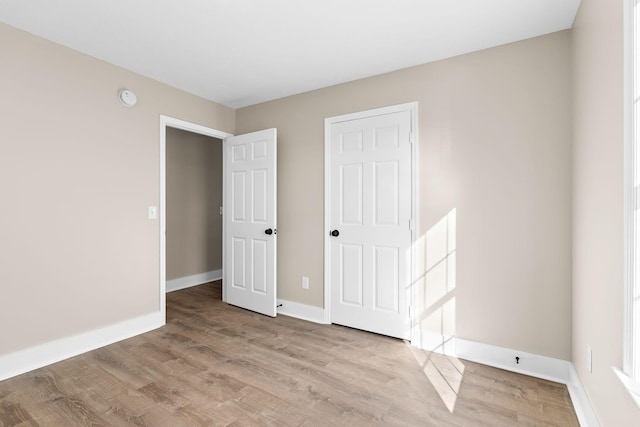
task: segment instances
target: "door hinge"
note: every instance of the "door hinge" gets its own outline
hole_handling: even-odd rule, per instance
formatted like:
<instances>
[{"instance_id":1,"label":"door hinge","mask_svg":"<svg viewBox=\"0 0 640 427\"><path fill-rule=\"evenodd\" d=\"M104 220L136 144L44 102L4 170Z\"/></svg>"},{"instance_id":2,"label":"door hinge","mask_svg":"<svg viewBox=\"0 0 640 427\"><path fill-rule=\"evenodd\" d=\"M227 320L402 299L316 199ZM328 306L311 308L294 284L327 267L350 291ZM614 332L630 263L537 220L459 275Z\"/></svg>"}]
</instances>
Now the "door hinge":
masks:
<instances>
[{"instance_id":1,"label":"door hinge","mask_svg":"<svg viewBox=\"0 0 640 427\"><path fill-rule=\"evenodd\" d=\"M413 132L410 132L409 135L409 143L411 144L415 143L414 142Z\"/></svg>"},{"instance_id":2,"label":"door hinge","mask_svg":"<svg viewBox=\"0 0 640 427\"><path fill-rule=\"evenodd\" d=\"M409 230L413 231L414 227L414 223L413 219L409 219Z\"/></svg>"},{"instance_id":3,"label":"door hinge","mask_svg":"<svg viewBox=\"0 0 640 427\"><path fill-rule=\"evenodd\" d=\"M409 304L408 309L408 315L410 319L412 316L412 308Z\"/></svg>"}]
</instances>

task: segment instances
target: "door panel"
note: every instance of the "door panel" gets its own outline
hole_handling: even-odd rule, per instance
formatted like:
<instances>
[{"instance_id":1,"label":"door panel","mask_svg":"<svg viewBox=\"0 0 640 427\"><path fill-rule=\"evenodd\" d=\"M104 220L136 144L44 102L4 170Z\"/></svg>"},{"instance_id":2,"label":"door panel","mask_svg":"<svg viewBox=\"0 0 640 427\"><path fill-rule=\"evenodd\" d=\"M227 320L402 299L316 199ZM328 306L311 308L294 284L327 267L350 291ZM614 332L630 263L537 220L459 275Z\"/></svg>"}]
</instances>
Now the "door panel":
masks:
<instances>
[{"instance_id":1,"label":"door panel","mask_svg":"<svg viewBox=\"0 0 640 427\"><path fill-rule=\"evenodd\" d=\"M265 295L268 289L267 286L267 258L268 260L267 251L268 253L267 242L264 240L258 240L252 239L253 267L253 272L252 276L253 282L252 288L254 292Z\"/></svg>"},{"instance_id":2,"label":"door panel","mask_svg":"<svg viewBox=\"0 0 640 427\"><path fill-rule=\"evenodd\" d=\"M373 191L374 203L374 226L398 226L399 203L398 172L398 161L390 162L377 162L373 164L374 174Z\"/></svg>"},{"instance_id":3,"label":"door panel","mask_svg":"<svg viewBox=\"0 0 640 427\"><path fill-rule=\"evenodd\" d=\"M268 180L268 173L266 169L261 169L259 170L254 170L252 174L253 181L252 184L254 190L252 195L253 199L253 222L267 225L267 202L266 200Z\"/></svg>"},{"instance_id":4,"label":"door panel","mask_svg":"<svg viewBox=\"0 0 640 427\"><path fill-rule=\"evenodd\" d=\"M224 222L225 226L223 296L224 302L271 316L276 316L276 137L276 128L227 138L223 145L225 160L224 183ZM269 229L273 230L271 234L264 233Z\"/></svg>"},{"instance_id":5,"label":"door panel","mask_svg":"<svg viewBox=\"0 0 640 427\"><path fill-rule=\"evenodd\" d=\"M408 311L409 278L408 263L411 240L411 147L410 143L411 121L410 110L331 124L330 156L331 230L339 230L339 235L330 238L331 322L400 338L408 338L410 330Z\"/></svg>"},{"instance_id":6,"label":"door panel","mask_svg":"<svg viewBox=\"0 0 640 427\"><path fill-rule=\"evenodd\" d=\"M245 268L244 268L246 261L245 239L234 237L232 239L233 250L231 263L232 267L232 273L233 275L230 281L234 288L246 289L245 274Z\"/></svg>"},{"instance_id":7,"label":"door panel","mask_svg":"<svg viewBox=\"0 0 640 427\"><path fill-rule=\"evenodd\" d=\"M374 296L375 296L374 309L395 313L399 313L398 300L399 281L398 274L398 248L392 247L374 247L374 264L375 268L373 280Z\"/></svg>"},{"instance_id":8,"label":"door panel","mask_svg":"<svg viewBox=\"0 0 640 427\"><path fill-rule=\"evenodd\" d=\"M341 186L340 190L342 194L341 207L340 211L341 215L341 224L362 225L363 215L362 205L363 197L363 191L362 187L363 183L363 164L353 164L351 165L345 165L341 166Z\"/></svg>"},{"instance_id":9,"label":"door panel","mask_svg":"<svg viewBox=\"0 0 640 427\"><path fill-rule=\"evenodd\" d=\"M245 181L246 183L246 171L238 171L232 173L232 203L229 205L233 208L231 214L234 222L241 222L246 220L245 198L246 188Z\"/></svg>"},{"instance_id":10,"label":"door panel","mask_svg":"<svg viewBox=\"0 0 640 427\"><path fill-rule=\"evenodd\" d=\"M363 271L363 256L362 245L353 245L345 244L340 246L341 254L341 260L340 269L343 273L340 277L341 281L341 304L352 305L362 307L363 303L363 279L362 275Z\"/></svg>"}]
</instances>

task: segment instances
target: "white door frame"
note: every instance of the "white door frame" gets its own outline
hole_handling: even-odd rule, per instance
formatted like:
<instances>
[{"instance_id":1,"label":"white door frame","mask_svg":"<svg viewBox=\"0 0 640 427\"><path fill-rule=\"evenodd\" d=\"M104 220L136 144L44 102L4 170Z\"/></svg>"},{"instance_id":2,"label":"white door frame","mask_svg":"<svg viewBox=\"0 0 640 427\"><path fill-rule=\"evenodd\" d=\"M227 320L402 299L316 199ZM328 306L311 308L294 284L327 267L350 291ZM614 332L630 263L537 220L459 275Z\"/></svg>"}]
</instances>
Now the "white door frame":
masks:
<instances>
[{"instance_id":1,"label":"white door frame","mask_svg":"<svg viewBox=\"0 0 640 427\"><path fill-rule=\"evenodd\" d=\"M324 169L324 285L324 323L331 323L331 250L330 231L332 226L331 221L331 126L336 123L351 120L356 120L376 116L406 111L411 111L411 134L410 138L411 148L411 216L412 220L411 237L410 272L409 279L413 281L413 244L416 240L418 226L417 221L417 156L418 134L418 101L343 115L325 118L324 141L325 148ZM410 295L409 307L413 306L414 293L412 288Z\"/></svg>"},{"instance_id":2,"label":"white door frame","mask_svg":"<svg viewBox=\"0 0 640 427\"><path fill-rule=\"evenodd\" d=\"M161 315L163 322L166 322L166 128L169 127L220 139L224 142L226 138L234 135L228 133L164 115L160 115L160 199L159 216L160 222L159 227L160 249L160 289L159 300ZM224 221L223 223L223 240L225 233ZM224 158L223 160L223 169L224 167ZM225 256L223 250L223 258Z\"/></svg>"}]
</instances>

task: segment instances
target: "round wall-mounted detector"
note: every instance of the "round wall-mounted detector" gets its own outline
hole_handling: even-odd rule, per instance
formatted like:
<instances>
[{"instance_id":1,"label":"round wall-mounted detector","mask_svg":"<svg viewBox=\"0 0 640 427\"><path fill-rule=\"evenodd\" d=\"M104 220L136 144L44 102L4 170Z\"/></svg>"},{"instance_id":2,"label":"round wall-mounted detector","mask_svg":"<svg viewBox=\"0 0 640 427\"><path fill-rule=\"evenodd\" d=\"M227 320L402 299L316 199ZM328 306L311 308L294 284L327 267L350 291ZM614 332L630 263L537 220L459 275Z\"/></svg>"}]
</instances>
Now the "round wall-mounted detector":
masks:
<instances>
[{"instance_id":1,"label":"round wall-mounted detector","mask_svg":"<svg viewBox=\"0 0 640 427\"><path fill-rule=\"evenodd\" d=\"M128 107L130 107L134 106L137 102L137 98L135 94L131 91L126 89L125 90L121 90L119 93L119 99L122 104Z\"/></svg>"}]
</instances>

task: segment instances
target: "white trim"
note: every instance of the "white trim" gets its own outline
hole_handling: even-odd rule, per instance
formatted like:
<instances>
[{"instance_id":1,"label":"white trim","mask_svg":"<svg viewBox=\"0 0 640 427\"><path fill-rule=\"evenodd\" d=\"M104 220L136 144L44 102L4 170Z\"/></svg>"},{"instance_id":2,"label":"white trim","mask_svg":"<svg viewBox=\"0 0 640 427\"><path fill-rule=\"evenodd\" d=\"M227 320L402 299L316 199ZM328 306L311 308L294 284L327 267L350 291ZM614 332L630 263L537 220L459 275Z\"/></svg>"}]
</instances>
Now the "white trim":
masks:
<instances>
[{"instance_id":1,"label":"white trim","mask_svg":"<svg viewBox=\"0 0 640 427\"><path fill-rule=\"evenodd\" d=\"M320 324L327 324L325 311L326 310L320 307L311 306L295 302L277 299L277 313L280 314Z\"/></svg>"},{"instance_id":2,"label":"white trim","mask_svg":"<svg viewBox=\"0 0 640 427\"><path fill-rule=\"evenodd\" d=\"M625 373L619 369L614 367L613 369L616 374L627 390L634 401L639 408L640 406L640 384L632 378Z\"/></svg>"},{"instance_id":3,"label":"white trim","mask_svg":"<svg viewBox=\"0 0 640 427\"><path fill-rule=\"evenodd\" d=\"M622 368L613 367L614 371L638 407L640 407L640 374L639 370L640 354L636 354L640 347L640 343L636 342L637 330L639 325L640 313L634 312L634 297L640 284L638 280L638 272L635 267L638 248L639 225L635 220L635 214L638 204L638 195L635 186L635 174L640 165L636 163L636 155L640 142L638 138L639 132L638 128L640 124L635 120L637 106L634 99L640 79L640 70L635 69L636 55L636 35L638 23L635 18L635 8L638 7L639 0L625 0L624 5L624 44L623 53L624 61L623 78L624 150L624 255L623 310L623 355Z\"/></svg>"},{"instance_id":4,"label":"white trim","mask_svg":"<svg viewBox=\"0 0 640 427\"><path fill-rule=\"evenodd\" d=\"M419 137L418 114L418 101L410 104L405 104L411 111L411 158L411 183L412 187L411 194L411 221L412 225L411 232L411 241L409 257L409 279L411 284L409 294L409 299L408 303L409 309L409 323L410 327L409 336L413 346L414 322L414 312L413 307L416 307L415 298L416 300L416 288L415 284L417 279L416 274L416 270L414 246L418 239L419 221L418 207L419 183L418 175L419 171L418 164L418 147ZM447 350L448 340L442 344L445 353Z\"/></svg>"},{"instance_id":5,"label":"white trim","mask_svg":"<svg viewBox=\"0 0 640 427\"><path fill-rule=\"evenodd\" d=\"M418 129L418 101L368 110L337 116L325 118L324 131L324 145L325 149L324 162L324 278L324 323L331 324L331 293L330 245L329 234L331 227L331 154L330 150L331 144L331 126L337 123L405 111L411 111L411 155L412 175L411 180L412 184L411 199L411 213L414 226L411 232L411 252L418 232L417 199L417 163ZM407 306L413 306L413 293L407 302ZM412 252L409 259L413 262ZM413 265L411 265L411 275L413 271Z\"/></svg>"},{"instance_id":6,"label":"white trim","mask_svg":"<svg viewBox=\"0 0 640 427\"><path fill-rule=\"evenodd\" d=\"M456 356L462 359L530 376L560 383L566 385L571 397L575 412L582 427L600 427L597 419L578 376L572 363L568 361L516 350L455 338ZM519 363L514 359L519 356Z\"/></svg>"},{"instance_id":7,"label":"white trim","mask_svg":"<svg viewBox=\"0 0 640 427\"><path fill-rule=\"evenodd\" d=\"M577 373L573 363L569 363L569 377L565 383L569 392L580 426L585 427L599 427L599 422L592 408L589 400Z\"/></svg>"},{"instance_id":8,"label":"white trim","mask_svg":"<svg viewBox=\"0 0 640 427\"><path fill-rule=\"evenodd\" d=\"M166 293L171 292L195 286L207 283L214 281L221 280L223 276L222 269L197 274L174 279L166 281Z\"/></svg>"},{"instance_id":9,"label":"white trim","mask_svg":"<svg viewBox=\"0 0 640 427\"><path fill-rule=\"evenodd\" d=\"M411 344L416 347L428 351L446 355L456 357L456 341L455 337L449 337L433 332L426 332L422 331L416 333L419 328L413 328L411 339Z\"/></svg>"},{"instance_id":10,"label":"white trim","mask_svg":"<svg viewBox=\"0 0 640 427\"><path fill-rule=\"evenodd\" d=\"M455 345L455 357L513 372L519 373L537 378L553 381L566 385L571 397L575 412L582 427L599 427L599 423L585 392L573 364L568 361L501 347L475 342L458 338L453 338ZM519 356L519 363L514 359Z\"/></svg>"},{"instance_id":11,"label":"white trim","mask_svg":"<svg viewBox=\"0 0 640 427\"><path fill-rule=\"evenodd\" d=\"M531 353L456 338L456 355L461 358L486 365L539 378L562 383L566 383L569 377L569 366L570 362L564 360L552 358ZM520 358L516 363L516 357Z\"/></svg>"},{"instance_id":12,"label":"white trim","mask_svg":"<svg viewBox=\"0 0 640 427\"><path fill-rule=\"evenodd\" d=\"M330 125L342 122L355 120L400 112L411 110L417 110L418 106L418 101L413 101L413 102L378 108L351 113L325 118L325 124L330 124ZM327 140L325 133L325 135L325 148Z\"/></svg>"},{"instance_id":13,"label":"white trim","mask_svg":"<svg viewBox=\"0 0 640 427\"><path fill-rule=\"evenodd\" d=\"M233 136L233 134L211 128L186 121L168 116L160 115L161 125L163 122L166 126L191 132L224 140L228 137Z\"/></svg>"},{"instance_id":14,"label":"white trim","mask_svg":"<svg viewBox=\"0 0 640 427\"><path fill-rule=\"evenodd\" d=\"M160 115L160 138L159 161L160 181L159 186L160 190L159 199L159 240L160 244L159 279L159 308L162 316L166 321L166 129L167 125L166 118Z\"/></svg>"},{"instance_id":15,"label":"white trim","mask_svg":"<svg viewBox=\"0 0 640 427\"><path fill-rule=\"evenodd\" d=\"M623 340L623 362L622 369L629 376L635 376L633 355L634 351L633 324L634 320L633 305L633 300L635 281L634 261L635 257L635 240L633 236L635 230L633 213L636 204L634 183L635 167L635 140L634 112L635 108L634 101L635 83L634 52L635 25L634 20L634 6L637 0L626 0L624 4L624 58L623 81L624 89L623 93L624 145L624 258Z\"/></svg>"},{"instance_id":16,"label":"white trim","mask_svg":"<svg viewBox=\"0 0 640 427\"><path fill-rule=\"evenodd\" d=\"M159 276L160 280L159 291L159 302L162 319L166 319L166 292L167 287L166 280L166 128L170 127L204 135L223 140L228 137L233 135L228 133L164 115L159 115L160 149L159 163L160 175L159 179L160 181L160 225L159 229L160 251L160 267ZM223 237L225 233L225 228L223 222ZM223 263L224 261L224 250L223 252ZM224 159L223 161L223 170L224 168Z\"/></svg>"},{"instance_id":17,"label":"white trim","mask_svg":"<svg viewBox=\"0 0 640 427\"><path fill-rule=\"evenodd\" d=\"M165 324L165 317L159 311L124 321L112 325L42 344L15 352L0 356L0 381L25 373L104 346L159 328Z\"/></svg>"},{"instance_id":18,"label":"white trim","mask_svg":"<svg viewBox=\"0 0 640 427\"><path fill-rule=\"evenodd\" d=\"M324 211L324 238L323 242L324 248L324 263L323 267L324 279L323 287L324 285L324 323L331 324L331 318L330 314L331 310L331 297L330 287L331 283L330 254L331 256L329 235L331 227L331 194L330 190L331 162L331 153L330 149L331 141L331 125L334 123L325 117L324 128Z\"/></svg>"},{"instance_id":19,"label":"white trim","mask_svg":"<svg viewBox=\"0 0 640 427\"><path fill-rule=\"evenodd\" d=\"M579 422L582 427L599 427L599 423L576 371L574 366L571 362L530 353L476 342L453 337L446 337L433 333L420 336L420 341L411 341L413 345L425 350L440 353L489 366L534 377L552 381L566 385ZM615 371L619 376L624 374L617 370ZM519 356L519 363L514 359ZM634 398L640 398L638 393Z\"/></svg>"}]
</instances>

